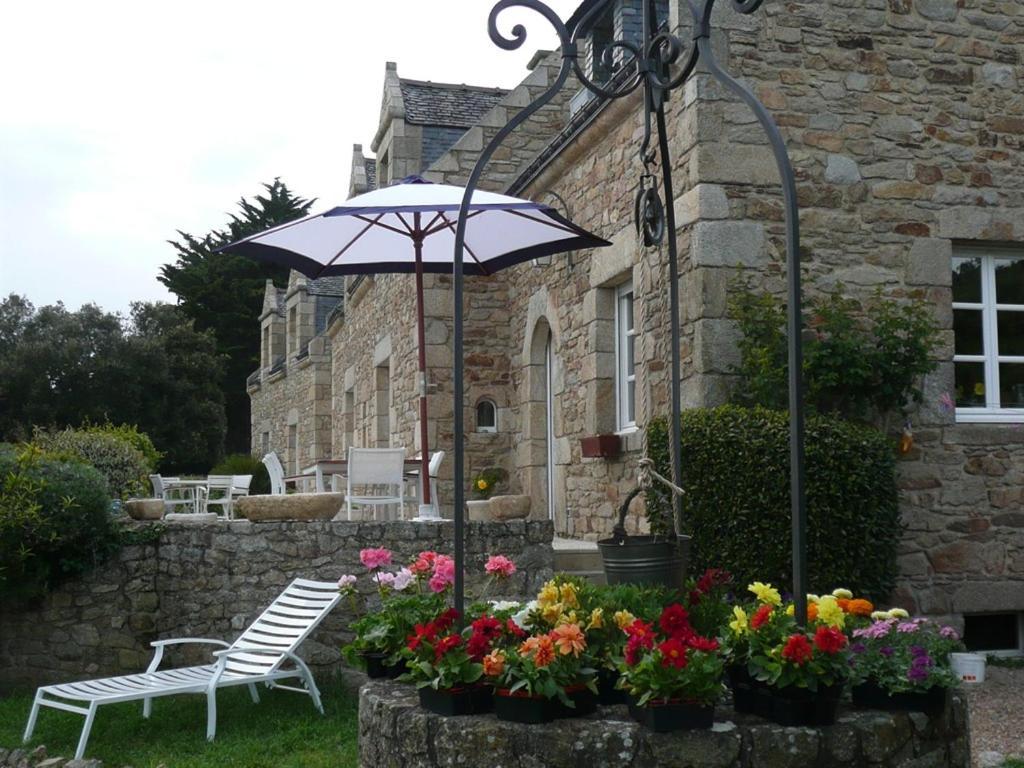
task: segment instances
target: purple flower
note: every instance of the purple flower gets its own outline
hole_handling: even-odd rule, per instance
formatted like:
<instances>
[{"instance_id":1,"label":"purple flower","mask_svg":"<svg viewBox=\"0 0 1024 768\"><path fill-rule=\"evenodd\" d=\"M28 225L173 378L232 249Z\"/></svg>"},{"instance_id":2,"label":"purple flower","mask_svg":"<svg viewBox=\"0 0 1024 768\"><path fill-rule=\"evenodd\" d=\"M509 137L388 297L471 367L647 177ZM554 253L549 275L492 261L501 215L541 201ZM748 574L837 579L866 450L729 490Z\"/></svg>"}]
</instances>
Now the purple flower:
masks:
<instances>
[{"instance_id":1,"label":"purple flower","mask_svg":"<svg viewBox=\"0 0 1024 768\"><path fill-rule=\"evenodd\" d=\"M913 682L921 682L928 678L929 670L927 666L912 665L908 672L908 679Z\"/></svg>"},{"instance_id":2,"label":"purple flower","mask_svg":"<svg viewBox=\"0 0 1024 768\"><path fill-rule=\"evenodd\" d=\"M864 653L867 649L865 644L860 642L856 642L850 646L850 651L855 654L860 654Z\"/></svg>"},{"instance_id":3,"label":"purple flower","mask_svg":"<svg viewBox=\"0 0 1024 768\"><path fill-rule=\"evenodd\" d=\"M879 649L879 653L884 657L889 658L893 655L894 651L892 647L888 646L885 646Z\"/></svg>"},{"instance_id":4,"label":"purple flower","mask_svg":"<svg viewBox=\"0 0 1024 768\"><path fill-rule=\"evenodd\" d=\"M918 628L918 624L912 622L902 622L897 625L897 631L900 633L911 633L916 632Z\"/></svg>"},{"instance_id":5,"label":"purple flower","mask_svg":"<svg viewBox=\"0 0 1024 768\"><path fill-rule=\"evenodd\" d=\"M917 645L913 645L908 648L912 657L917 658L921 657L928 658L928 653L927 649L922 646Z\"/></svg>"},{"instance_id":6,"label":"purple flower","mask_svg":"<svg viewBox=\"0 0 1024 768\"><path fill-rule=\"evenodd\" d=\"M952 640L959 640L959 636L957 631L953 627L949 626L943 626L939 629L939 633L941 637Z\"/></svg>"}]
</instances>

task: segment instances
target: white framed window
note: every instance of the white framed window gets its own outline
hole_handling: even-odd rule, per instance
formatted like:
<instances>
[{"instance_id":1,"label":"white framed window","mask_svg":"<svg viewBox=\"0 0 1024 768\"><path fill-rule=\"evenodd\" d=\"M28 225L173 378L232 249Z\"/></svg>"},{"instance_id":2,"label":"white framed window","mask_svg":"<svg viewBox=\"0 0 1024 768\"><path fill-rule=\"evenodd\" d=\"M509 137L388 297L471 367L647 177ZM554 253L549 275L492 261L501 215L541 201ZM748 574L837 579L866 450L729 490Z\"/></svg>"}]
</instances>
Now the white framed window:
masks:
<instances>
[{"instance_id":1,"label":"white framed window","mask_svg":"<svg viewBox=\"0 0 1024 768\"><path fill-rule=\"evenodd\" d=\"M615 317L616 339L615 349L616 359L616 372L615 383L617 410L617 428L620 432L636 429L635 382L635 341L636 333L634 319L634 290L632 281L628 281L616 288L616 308Z\"/></svg>"},{"instance_id":2,"label":"white framed window","mask_svg":"<svg viewBox=\"0 0 1024 768\"><path fill-rule=\"evenodd\" d=\"M476 431L486 433L497 433L497 409L495 404L492 400L486 399L481 399L476 406Z\"/></svg>"},{"instance_id":3,"label":"white framed window","mask_svg":"<svg viewBox=\"0 0 1024 768\"><path fill-rule=\"evenodd\" d=\"M1006 249L965 247L954 251L952 287L953 296L955 392L956 416L958 422L1024 422L1024 252Z\"/></svg>"}]
</instances>

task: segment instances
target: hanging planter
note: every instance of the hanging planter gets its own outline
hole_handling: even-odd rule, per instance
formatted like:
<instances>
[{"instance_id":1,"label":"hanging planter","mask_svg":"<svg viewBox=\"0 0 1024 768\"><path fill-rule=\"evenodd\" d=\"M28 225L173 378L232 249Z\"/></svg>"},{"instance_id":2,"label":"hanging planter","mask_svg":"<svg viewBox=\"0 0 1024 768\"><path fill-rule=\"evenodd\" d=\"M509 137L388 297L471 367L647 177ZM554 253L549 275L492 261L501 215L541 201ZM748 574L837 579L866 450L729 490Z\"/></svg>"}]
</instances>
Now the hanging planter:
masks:
<instances>
[{"instance_id":1,"label":"hanging planter","mask_svg":"<svg viewBox=\"0 0 1024 768\"><path fill-rule=\"evenodd\" d=\"M612 537L597 542L602 557L605 574L608 584L634 583L641 584L663 585L669 588L682 589L684 585L690 542L690 536L677 536L674 541L661 536L642 535L638 536L627 536L625 529L625 519L630 503L643 490L637 487L626 498L620 508L618 523L614 529Z\"/></svg>"}]
</instances>

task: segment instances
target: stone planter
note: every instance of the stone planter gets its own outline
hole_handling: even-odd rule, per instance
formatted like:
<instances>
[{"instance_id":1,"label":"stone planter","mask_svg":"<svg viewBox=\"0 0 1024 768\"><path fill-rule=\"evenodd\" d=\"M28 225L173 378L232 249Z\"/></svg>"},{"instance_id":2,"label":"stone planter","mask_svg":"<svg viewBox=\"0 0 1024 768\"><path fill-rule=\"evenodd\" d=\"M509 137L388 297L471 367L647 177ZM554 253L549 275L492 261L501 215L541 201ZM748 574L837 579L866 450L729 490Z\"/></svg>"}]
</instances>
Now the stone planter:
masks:
<instances>
[{"instance_id":1,"label":"stone planter","mask_svg":"<svg viewBox=\"0 0 1024 768\"><path fill-rule=\"evenodd\" d=\"M125 512L134 520L146 521L161 520L164 515L164 503L162 499L129 499L124 505Z\"/></svg>"},{"instance_id":2,"label":"stone planter","mask_svg":"<svg viewBox=\"0 0 1024 768\"><path fill-rule=\"evenodd\" d=\"M465 502L467 510L467 519L472 522L486 522L491 520L490 505L490 500L478 500L468 500Z\"/></svg>"},{"instance_id":3,"label":"stone planter","mask_svg":"<svg viewBox=\"0 0 1024 768\"><path fill-rule=\"evenodd\" d=\"M319 493L317 494L289 494L246 496L239 498L234 505L235 515L256 522L329 520L337 514L344 504L344 493Z\"/></svg>"},{"instance_id":4,"label":"stone planter","mask_svg":"<svg viewBox=\"0 0 1024 768\"><path fill-rule=\"evenodd\" d=\"M525 519L529 517L531 509L530 497L525 495L505 495L503 496L495 496L490 499L490 511L491 519L498 521Z\"/></svg>"}]
</instances>

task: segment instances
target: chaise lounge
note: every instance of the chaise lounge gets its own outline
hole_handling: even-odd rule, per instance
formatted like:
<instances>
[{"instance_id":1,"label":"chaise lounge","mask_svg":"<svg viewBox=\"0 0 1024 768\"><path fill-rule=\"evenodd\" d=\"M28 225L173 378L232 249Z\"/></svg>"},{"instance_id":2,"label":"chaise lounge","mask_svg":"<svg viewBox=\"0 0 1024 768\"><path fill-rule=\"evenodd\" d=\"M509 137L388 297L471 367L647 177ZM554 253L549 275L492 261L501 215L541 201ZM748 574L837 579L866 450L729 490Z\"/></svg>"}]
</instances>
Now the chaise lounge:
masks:
<instances>
[{"instance_id":1,"label":"chaise lounge","mask_svg":"<svg viewBox=\"0 0 1024 768\"><path fill-rule=\"evenodd\" d=\"M318 711L323 714L319 693L309 668L294 652L339 601L340 596L335 583L295 579L232 645L220 640L196 638L158 640L151 644L155 649L154 657L145 673L40 687L37 691L24 735L26 742L32 737L40 705L84 715L85 721L74 758L82 760L98 705L143 700L143 717L150 717L153 698L181 694L205 694L207 698L207 739L213 741L216 730L216 692L218 688L247 684L254 704L260 701L255 683L309 695ZM223 645L226 649L214 652L215 663L158 671L166 647L179 644ZM303 687L283 685L278 682L290 678L299 679ZM85 702L79 706L68 702Z\"/></svg>"}]
</instances>

